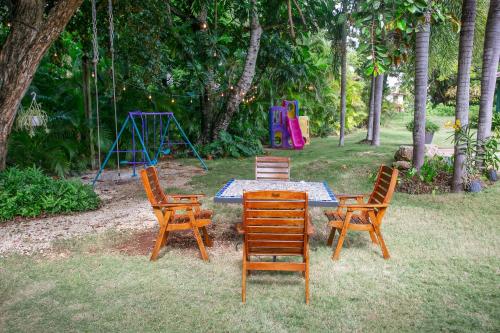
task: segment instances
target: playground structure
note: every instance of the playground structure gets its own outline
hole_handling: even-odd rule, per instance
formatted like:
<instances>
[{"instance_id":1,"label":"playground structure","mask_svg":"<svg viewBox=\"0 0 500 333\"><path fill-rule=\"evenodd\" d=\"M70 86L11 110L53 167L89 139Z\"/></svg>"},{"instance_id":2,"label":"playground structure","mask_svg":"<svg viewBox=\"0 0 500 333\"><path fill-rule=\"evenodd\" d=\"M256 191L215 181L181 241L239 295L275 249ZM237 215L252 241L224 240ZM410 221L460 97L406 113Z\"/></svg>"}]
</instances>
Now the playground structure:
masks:
<instances>
[{"instance_id":1,"label":"playground structure","mask_svg":"<svg viewBox=\"0 0 500 333\"><path fill-rule=\"evenodd\" d=\"M134 111L129 113L118 134L113 144L108 152L93 181L94 186L104 170L112 155L116 153L118 165L131 165L133 170L132 177L137 176L136 169L138 165L149 166L156 165L160 156L170 155L175 145L187 145L201 164L204 169L209 170L205 163L189 140L179 123L172 112L150 112ZM121 149L120 147L127 146L119 142L126 134L130 134L131 143L129 147ZM171 127L178 130L180 140L171 140ZM124 159L120 160L120 155L131 158L130 160ZM128 127L129 131L125 131Z\"/></svg>"},{"instance_id":2,"label":"playground structure","mask_svg":"<svg viewBox=\"0 0 500 333\"><path fill-rule=\"evenodd\" d=\"M274 106L269 109L269 123L271 147L289 149L293 148L298 150L303 149L304 145L309 142L309 124L308 117L299 117L299 106L297 100L292 101L284 100L283 99L282 106Z\"/></svg>"}]
</instances>

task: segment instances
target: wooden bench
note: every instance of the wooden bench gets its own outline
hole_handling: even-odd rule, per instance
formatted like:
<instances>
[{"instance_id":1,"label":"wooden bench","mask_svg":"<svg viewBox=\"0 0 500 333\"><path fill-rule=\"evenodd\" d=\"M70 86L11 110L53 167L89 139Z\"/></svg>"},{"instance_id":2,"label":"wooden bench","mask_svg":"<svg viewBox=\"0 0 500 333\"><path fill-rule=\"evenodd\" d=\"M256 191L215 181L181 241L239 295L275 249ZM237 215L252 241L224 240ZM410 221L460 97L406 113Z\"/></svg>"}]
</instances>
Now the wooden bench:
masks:
<instances>
[{"instance_id":1,"label":"wooden bench","mask_svg":"<svg viewBox=\"0 0 500 333\"><path fill-rule=\"evenodd\" d=\"M253 270L286 271L294 271L303 272L305 279L305 301L309 304L309 251L308 238L313 231L308 214L308 196L306 192L275 191L259 191L255 192L245 192L243 196L243 223L238 226L239 232L244 235L242 278L242 302L246 302L246 274ZM252 256L258 258L263 256L298 256L302 258L302 262L276 262L255 260Z\"/></svg>"},{"instance_id":2,"label":"wooden bench","mask_svg":"<svg viewBox=\"0 0 500 333\"><path fill-rule=\"evenodd\" d=\"M288 157L257 156L255 162L255 180L271 180L286 181L290 180L290 158Z\"/></svg>"},{"instance_id":3,"label":"wooden bench","mask_svg":"<svg viewBox=\"0 0 500 333\"><path fill-rule=\"evenodd\" d=\"M166 195L161 188L159 183L157 171L155 167L151 166L141 171L141 179L148 198L159 223L160 227L150 260L156 260L160 251L166 244L168 236L170 231L192 230L200 250L203 260L208 261L208 256L202 239L199 230L201 229L207 246L212 246L212 241L205 227L211 223L212 211L206 210L202 210L199 198L203 197L203 194L183 195Z\"/></svg>"},{"instance_id":4,"label":"wooden bench","mask_svg":"<svg viewBox=\"0 0 500 333\"><path fill-rule=\"evenodd\" d=\"M327 243L331 247L337 229L340 234L336 248L331 259L338 260L342 246L348 230L363 231L368 231L370 235L372 242L380 245L384 258L388 259L390 256L381 233L381 228L382 220L389 205L397 183L398 173L397 169L381 165L378 174L372 194L338 195L339 203L337 210L333 211L326 211L325 214L329 220L329 226L332 228ZM350 199L353 203L347 203Z\"/></svg>"}]
</instances>

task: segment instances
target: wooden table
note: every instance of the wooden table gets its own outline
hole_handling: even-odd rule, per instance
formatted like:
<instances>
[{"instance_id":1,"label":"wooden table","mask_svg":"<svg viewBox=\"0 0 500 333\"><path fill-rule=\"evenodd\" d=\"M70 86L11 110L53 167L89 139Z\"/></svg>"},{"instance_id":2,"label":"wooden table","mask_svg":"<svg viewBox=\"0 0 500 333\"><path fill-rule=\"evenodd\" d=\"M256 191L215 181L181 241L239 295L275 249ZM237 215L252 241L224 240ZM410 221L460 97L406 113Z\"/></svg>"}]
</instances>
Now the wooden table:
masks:
<instances>
[{"instance_id":1,"label":"wooden table","mask_svg":"<svg viewBox=\"0 0 500 333\"><path fill-rule=\"evenodd\" d=\"M231 179L218 191L214 198L214 202L219 203L242 203L243 191L276 190L303 191L308 192L309 202L309 206L322 207L334 207L338 206L338 201L330 188L326 182L285 181L246 180Z\"/></svg>"}]
</instances>

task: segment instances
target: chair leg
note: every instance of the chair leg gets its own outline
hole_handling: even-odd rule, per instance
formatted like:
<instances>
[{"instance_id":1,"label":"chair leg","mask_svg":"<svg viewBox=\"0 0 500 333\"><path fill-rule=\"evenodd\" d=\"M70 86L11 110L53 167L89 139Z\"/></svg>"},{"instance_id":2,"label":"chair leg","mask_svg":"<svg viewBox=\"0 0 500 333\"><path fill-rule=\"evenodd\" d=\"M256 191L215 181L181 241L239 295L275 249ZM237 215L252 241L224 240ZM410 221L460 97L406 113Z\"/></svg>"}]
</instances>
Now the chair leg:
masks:
<instances>
[{"instance_id":1,"label":"chair leg","mask_svg":"<svg viewBox=\"0 0 500 333\"><path fill-rule=\"evenodd\" d=\"M164 247L166 245L169 233L169 231L166 231L162 240L161 248L162 247Z\"/></svg>"},{"instance_id":2,"label":"chair leg","mask_svg":"<svg viewBox=\"0 0 500 333\"><path fill-rule=\"evenodd\" d=\"M193 229L192 229L196 240L198 244L202 258L204 261L208 261L209 259L204 245L200 234L198 228L199 227L193 226Z\"/></svg>"},{"instance_id":3,"label":"chair leg","mask_svg":"<svg viewBox=\"0 0 500 333\"><path fill-rule=\"evenodd\" d=\"M384 260L385 259L389 259L390 257L389 251L388 250L385 244L385 242L383 238L379 227L375 227L375 232L378 238L381 248Z\"/></svg>"},{"instance_id":4,"label":"chair leg","mask_svg":"<svg viewBox=\"0 0 500 333\"><path fill-rule=\"evenodd\" d=\"M331 230L327 243L328 246L332 246L333 242L335 236L336 228L333 228L332 226Z\"/></svg>"},{"instance_id":5,"label":"chair leg","mask_svg":"<svg viewBox=\"0 0 500 333\"><path fill-rule=\"evenodd\" d=\"M247 267L246 262L247 260L245 250L244 248L243 252L243 256L242 273L242 303L245 303L246 301L246 283Z\"/></svg>"},{"instance_id":6,"label":"chair leg","mask_svg":"<svg viewBox=\"0 0 500 333\"><path fill-rule=\"evenodd\" d=\"M369 231L370 236L372 243L377 244L378 244L378 241L374 232L375 231Z\"/></svg>"},{"instance_id":7,"label":"chair leg","mask_svg":"<svg viewBox=\"0 0 500 333\"><path fill-rule=\"evenodd\" d=\"M340 255L340 252L342 248L343 244L347 231L346 227L345 229L344 227L340 233L340 235L338 241L337 246L333 254L332 259L334 260L338 260Z\"/></svg>"},{"instance_id":8,"label":"chair leg","mask_svg":"<svg viewBox=\"0 0 500 333\"><path fill-rule=\"evenodd\" d=\"M150 261L152 261L156 260L165 240L166 240L166 235L164 234L169 233L166 231L168 224L166 224L162 226L161 227L157 236L156 242L150 257Z\"/></svg>"},{"instance_id":9,"label":"chair leg","mask_svg":"<svg viewBox=\"0 0 500 333\"><path fill-rule=\"evenodd\" d=\"M305 276L305 296L306 304L309 304L309 260L307 259L306 258Z\"/></svg>"},{"instance_id":10,"label":"chair leg","mask_svg":"<svg viewBox=\"0 0 500 333\"><path fill-rule=\"evenodd\" d=\"M207 247L211 247L213 246L213 242L210 236L209 235L207 230L205 226L201 228L204 238L205 244Z\"/></svg>"}]
</instances>

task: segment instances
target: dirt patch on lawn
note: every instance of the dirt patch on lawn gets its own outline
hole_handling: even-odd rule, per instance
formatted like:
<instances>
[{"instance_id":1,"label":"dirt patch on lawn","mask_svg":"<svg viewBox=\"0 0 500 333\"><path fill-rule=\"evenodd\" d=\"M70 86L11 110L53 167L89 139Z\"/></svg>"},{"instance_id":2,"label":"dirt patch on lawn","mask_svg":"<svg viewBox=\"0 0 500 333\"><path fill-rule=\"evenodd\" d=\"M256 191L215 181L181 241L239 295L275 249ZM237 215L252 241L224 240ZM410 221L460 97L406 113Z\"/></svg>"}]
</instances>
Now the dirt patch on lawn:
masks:
<instances>
[{"instance_id":1,"label":"dirt patch on lawn","mask_svg":"<svg viewBox=\"0 0 500 333\"><path fill-rule=\"evenodd\" d=\"M147 230L132 233L127 239L114 245L111 249L121 253L132 256L149 256L154 246L158 232L158 228L152 228ZM231 244L233 244L241 240L241 236L237 233L235 225L231 224L217 224L211 223L207 228L209 234L213 241L213 248L226 248ZM198 246L191 230L183 231L171 232L168 237L166 247L170 248L185 249L192 249L197 250Z\"/></svg>"}]
</instances>

